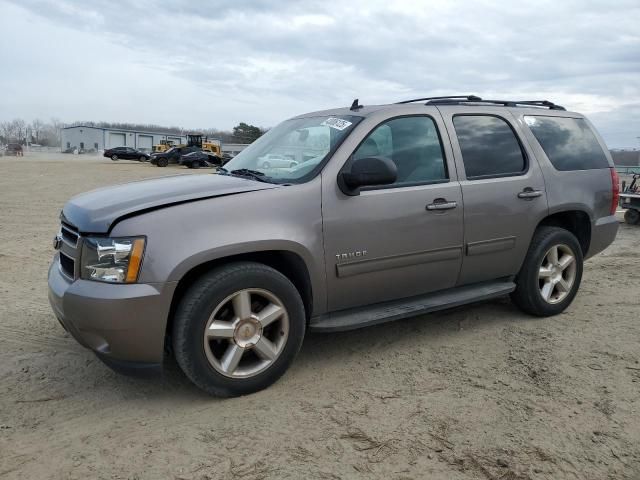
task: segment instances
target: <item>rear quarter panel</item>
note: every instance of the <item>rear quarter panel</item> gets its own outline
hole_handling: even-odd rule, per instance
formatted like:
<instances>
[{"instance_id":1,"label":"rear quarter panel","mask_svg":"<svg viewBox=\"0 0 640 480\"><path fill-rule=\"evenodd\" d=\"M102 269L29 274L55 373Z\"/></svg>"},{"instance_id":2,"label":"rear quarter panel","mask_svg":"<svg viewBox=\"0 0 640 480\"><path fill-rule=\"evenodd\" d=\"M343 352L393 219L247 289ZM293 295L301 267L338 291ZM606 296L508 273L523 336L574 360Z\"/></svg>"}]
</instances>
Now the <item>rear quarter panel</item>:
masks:
<instances>
[{"instance_id":1,"label":"rear quarter panel","mask_svg":"<svg viewBox=\"0 0 640 480\"><path fill-rule=\"evenodd\" d=\"M524 120L524 116L528 115L565 117L574 118L585 118L579 114L561 111L545 111L526 109L513 109L512 113L516 118L526 139L538 160L544 176L550 215L563 211L576 210L583 211L588 215L591 222L592 235L597 234L597 227L605 223L613 223L610 213L612 198L612 189L610 168L580 170L560 171L555 168ZM604 141L592 124L585 119L594 133L609 163L609 167L613 167L613 161ZM590 251L588 256L598 252Z\"/></svg>"}]
</instances>

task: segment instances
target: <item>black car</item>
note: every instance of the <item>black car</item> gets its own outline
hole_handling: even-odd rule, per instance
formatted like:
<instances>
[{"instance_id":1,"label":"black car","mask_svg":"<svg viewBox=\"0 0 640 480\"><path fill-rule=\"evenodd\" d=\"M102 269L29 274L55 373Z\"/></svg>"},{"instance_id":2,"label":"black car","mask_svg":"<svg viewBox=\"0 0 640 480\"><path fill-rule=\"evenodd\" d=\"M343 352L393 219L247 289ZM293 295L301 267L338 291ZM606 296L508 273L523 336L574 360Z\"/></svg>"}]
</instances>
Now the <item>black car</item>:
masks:
<instances>
[{"instance_id":1,"label":"black car","mask_svg":"<svg viewBox=\"0 0 640 480\"><path fill-rule=\"evenodd\" d=\"M151 163L156 165L159 167L165 167L172 163L176 164L180 162L180 158L184 155L194 152L200 151L199 147L193 146L188 146L184 147L175 147L171 148L165 152L161 153L155 153L151 155Z\"/></svg>"},{"instance_id":2,"label":"black car","mask_svg":"<svg viewBox=\"0 0 640 480\"><path fill-rule=\"evenodd\" d=\"M17 143L10 143L6 146L4 154L7 156L23 156L23 150L21 145Z\"/></svg>"},{"instance_id":3,"label":"black car","mask_svg":"<svg viewBox=\"0 0 640 480\"><path fill-rule=\"evenodd\" d=\"M181 156L178 162L180 164L188 167L189 168L211 167L218 166L222 166L223 162L219 157L211 153L203 151L196 151Z\"/></svg>"},{"instance_id":4,"label":"black car","mask_svg":"<svg viewBox=\"0 0 640 480\"><path fill-rule=\"evenodd\" d=\"M122 159L134 160L143 161L147 161L150 159L150 155L144 152L128 147L118 147L114 148L105 150L103 156L109 158L114 161Z\"/></svg>"}]
</instances>

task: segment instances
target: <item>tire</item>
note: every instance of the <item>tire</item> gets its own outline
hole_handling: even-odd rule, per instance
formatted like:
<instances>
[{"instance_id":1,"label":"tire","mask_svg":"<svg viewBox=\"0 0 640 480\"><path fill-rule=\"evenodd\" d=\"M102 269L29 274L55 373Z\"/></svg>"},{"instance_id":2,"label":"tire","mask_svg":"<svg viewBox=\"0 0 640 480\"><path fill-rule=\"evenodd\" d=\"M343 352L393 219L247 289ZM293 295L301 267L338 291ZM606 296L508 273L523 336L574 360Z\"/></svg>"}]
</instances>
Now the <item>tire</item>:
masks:
<instances>
[{"instance_id":1,"label":"tire","mask_svg":"<svg viewBox=\"0 0 640 480\"><path fill-rule=\"evenodd\" d=\"M633 209L628 209L625 211L624 218L625 222L630 225L639 225L640 223L640 211Z\"/></svg>"},{"instance_id":2,"label":"tire","mask_svg":"<svg viewBox=\"0 0 640 480\"><path fill-rule=\"evenodd\" d=\"M168 163L168 159L164 158L159 158L157 161L157 166L160 167L167 167L169 162Z\"/></svg>"},{"instance_id":3,"label":"tire","mask_svg":"<svg viewBox=\"0 0 640 480\"><path fill-rule=\"evenodd\" d=\"M191 168L198 169L201 167L201 162L196 160L191 163Z\"/></svg>"},{"instance_id":4,"label":"tire","mask_svg":"<svg viewBox=\"0 0 640 480\"><path fill-rule=\"evenodd\" d=\"M262 168L269 169L271 166L270 162L267 161L262 164Z\"/></svg>"},{"instance_id":5,"label":"tire","mask_svg":"<svg viewBox=\"0 0 640 480\"><path fill-rule=\"evenodd\" d=\"M144 156L140 156L139 159L140 162L144 162L146 161L146 157Z\"/></svg>"},{"instance_id":6,"label":"tire","mask_svg":"<svg viewBox=\"0 0 640 480\"><path fill-rule=\"evenodd\" d=\"M279 379L289 367L301 347L306 327L305 311L300 295L292 283L281 273L265 265L251 262L242 262L219 267L203 275L190 287L182 298L176 310L172 332L172 340L176 361L189 379L202 390L219 397L229 397L249 394L264 389ZM266 311L284 312L269 323L258 331L253 325L262 324L257 318ZM236 312L236 299L238 304L248 306L253 317ZM223 336L213 335L218 338L205 340L205 332L223 332L227 332ZM270 341L269 355L265 355L263 337ZM232 352L240 352L236 363L224 361L236 356ZM217 330L208 326L218 324ZM261 310L265 302L270 302ZM242 298L250 299L243 303Z\"/></svg>"},{"instance_id":7,"label":"tire","mask_svg":"<svg viewBox=\"0 0 640 480\"><path fill-rule=\"evenodd\" d=\"M543 317L556 315L565 310L572 302L579 288L583 271L583 256L581 247L576 237L570 232L562 228L545 226L537 229L531 242L528 252L521 269L516 278L516 289L511 295L512 301L524 312L533 315ZM552 248L557 252L554 259Z\"/></svg>"},{"instance_id":8,"label":"tire","mask_svg":"<svg viewBox=\"0 0 640 480\"><path fill-rule=\"evenodd\" d=\"M117 161L118 160L118 156L114 154L114 155L111 156L111 160L113 161Z\"/></svg>"}]
</instances>

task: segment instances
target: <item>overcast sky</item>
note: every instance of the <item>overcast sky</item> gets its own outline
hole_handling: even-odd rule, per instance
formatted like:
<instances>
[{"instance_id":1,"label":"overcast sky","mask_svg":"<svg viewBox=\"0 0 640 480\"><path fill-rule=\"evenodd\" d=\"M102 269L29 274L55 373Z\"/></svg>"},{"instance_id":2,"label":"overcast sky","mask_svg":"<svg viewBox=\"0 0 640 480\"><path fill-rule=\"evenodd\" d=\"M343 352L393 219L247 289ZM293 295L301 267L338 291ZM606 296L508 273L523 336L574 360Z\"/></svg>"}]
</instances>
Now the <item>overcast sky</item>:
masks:
<instances>
[{"instance_id":1,"label":"overcast sky","mask_svg":"<svg viewBox=\"0 0 640 480\"><path fill-rule=\"evenodd\" d=\"M387 103L417 96L463 94L516 99L548 99L589 115L611 147L639 147L640 130L640 0L616 1L561 0L526 2L500 1L471 1L467 2L383 0L202 2L171 0L141 0L128 4L112 0L57 0L49 2L34 0L0 0L0 120L56 117L66 122L81 120L133 122L228 129L241 121L267 127L297 113L350 104L357 96L363 104Z\"/></svg>"}]
</instances>

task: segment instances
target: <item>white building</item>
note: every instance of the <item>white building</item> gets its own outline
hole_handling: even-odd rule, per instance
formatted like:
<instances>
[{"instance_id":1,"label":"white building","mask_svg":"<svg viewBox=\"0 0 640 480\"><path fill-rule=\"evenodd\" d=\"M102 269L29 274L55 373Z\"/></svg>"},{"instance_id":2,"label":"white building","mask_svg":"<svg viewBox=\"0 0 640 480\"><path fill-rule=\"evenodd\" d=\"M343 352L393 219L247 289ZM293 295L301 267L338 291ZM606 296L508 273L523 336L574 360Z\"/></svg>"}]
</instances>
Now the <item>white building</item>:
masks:
<instances>
[{"instance_id":1,"label":"white building","mask_svg":"<svg viewBox=\"0 0 640 480\"><path fill-rule=\"evenodd\" d=\"M177 144L183 144L187 141L184 135L111 128L104 128L79 125L70 127L63 128L61 134L61 144L63 152L66 149L103 150L116 147L125 146L148 152L152 150L153 145L160 144L160 140L172 140Z\"/></svg>"}]
</instances>

